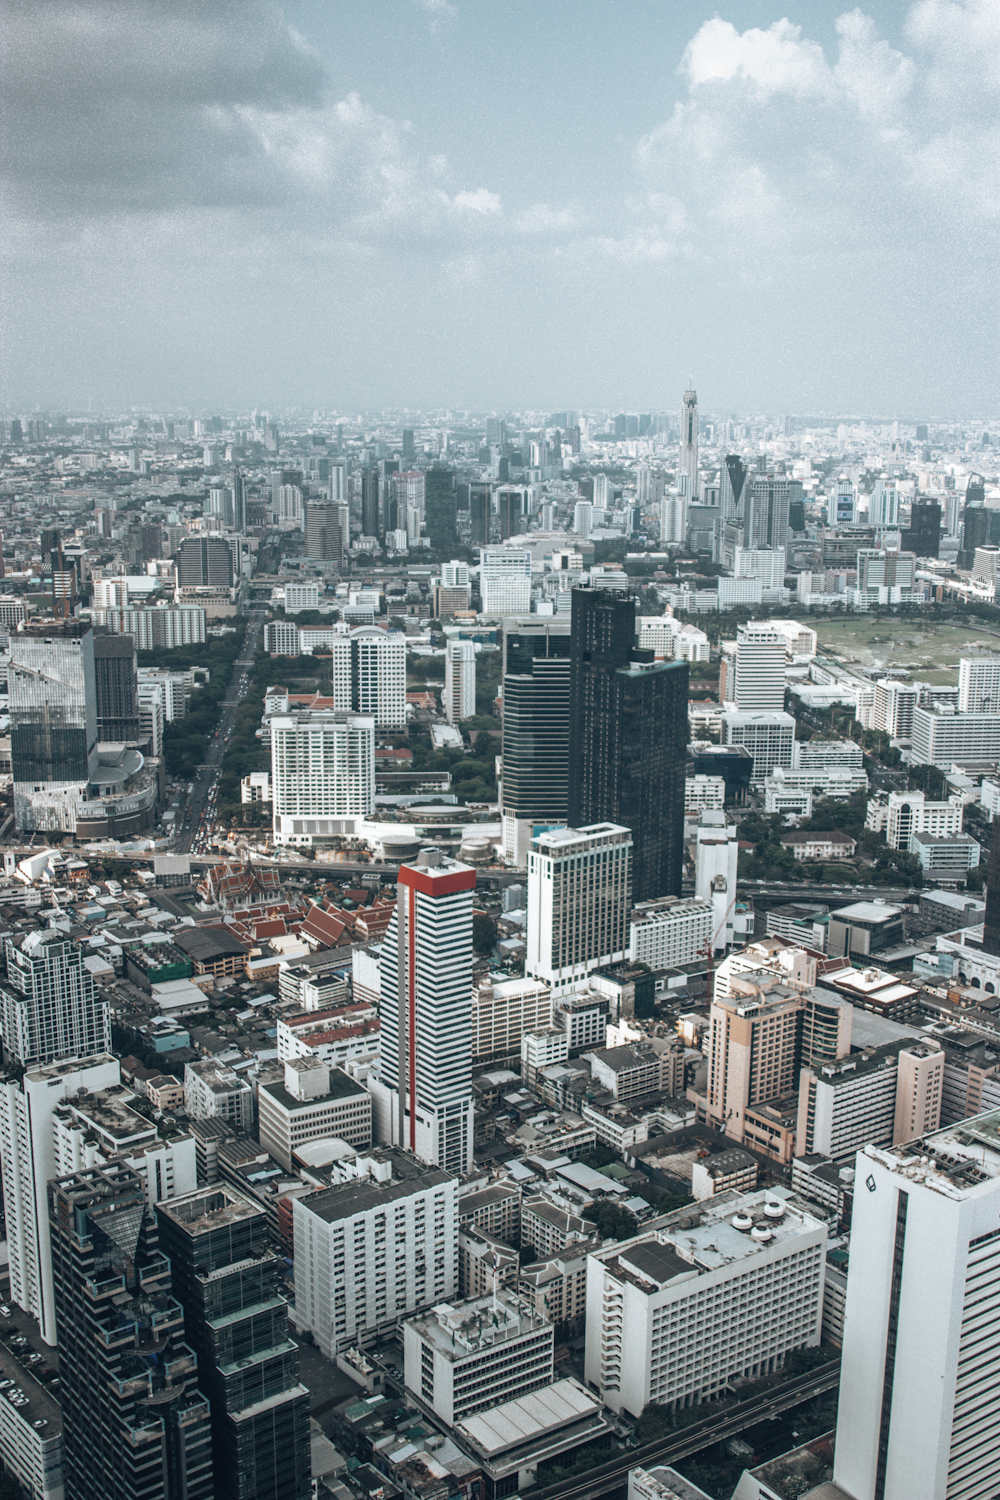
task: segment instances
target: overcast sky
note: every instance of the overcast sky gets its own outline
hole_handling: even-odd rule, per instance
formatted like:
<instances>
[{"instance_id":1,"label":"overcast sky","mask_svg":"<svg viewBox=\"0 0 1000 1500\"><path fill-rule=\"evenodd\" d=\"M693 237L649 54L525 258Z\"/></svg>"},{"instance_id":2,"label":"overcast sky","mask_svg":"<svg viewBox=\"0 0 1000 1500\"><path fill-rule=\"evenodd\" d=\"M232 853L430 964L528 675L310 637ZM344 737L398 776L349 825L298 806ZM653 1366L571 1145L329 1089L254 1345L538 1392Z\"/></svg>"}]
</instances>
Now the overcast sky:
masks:
<instances>
[{"instance_id":1,"label":"overcast sky","mask_svg":"<svg viewBox=\"0 0 1000 1500\"><path fill-rule=\"evenodd\" d=\"M781 4L679 0L292 0L281 9L265 0L6 0L2 138L5 181L2 400L14 409L135 403L147 407L573 407L674 408L690 375L706 410L877 413L916 417L997 413L1000 197L1000 0L889 1L842 13L818 0Z\"/></svg>"}]
</instances>

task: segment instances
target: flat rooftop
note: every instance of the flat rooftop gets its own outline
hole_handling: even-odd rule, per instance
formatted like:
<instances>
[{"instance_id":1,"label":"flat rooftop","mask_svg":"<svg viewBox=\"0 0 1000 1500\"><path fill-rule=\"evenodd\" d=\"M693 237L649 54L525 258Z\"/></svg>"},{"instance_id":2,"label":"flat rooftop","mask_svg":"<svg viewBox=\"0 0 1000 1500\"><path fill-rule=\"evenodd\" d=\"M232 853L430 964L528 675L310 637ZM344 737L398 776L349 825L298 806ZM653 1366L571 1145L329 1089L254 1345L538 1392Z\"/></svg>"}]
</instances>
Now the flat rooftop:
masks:
<instances>
[{"instance_id":1,"label":"flat rooftop","mask_svg":"<svg viewBox=\"0 0 1000 1500\"><path fill-rule=\"evenodd\" d=\"M276 1081L260 1084L259 1092L266 1093L284 1110L289 1113L315 1108L339 1100L351 1097L364 1097L367 1093L364 1087L349 1077L339 1069L331 1068L329 1088L323 1094L313 1097L297 1098L288 1091L282 1082Z\"/></svg>"},{"instance_id":2,"label":"flat rooftop","mask_svg":"<svg viewBox=\"0 0 1000 1500\"><path fill-rule=\"evenodd\" d=\"M171 1219L193 1237L224 1225L262 1216L264 1211L261 1205L228 1184L219 1183L205 1186L179 1198L163 1201L160 1206Z\"/></svg>"},{"instance_id":3,"label":"flat rooftop","mask_svg":"<svg viewBox=\"0 0 1000 1500\"><path fill-rule=\"evenodd\" d=\"M456 1426L456 1431L468 1440L476 1450L489 1459L493 1459L510 1450L532 1442L555 1430L601 1414L601 1402L573 1379L567 1378L541 1388L529 1394L467 1417Z\"/></svg>"},{"instance_id":4,"label":"flat rooftop","mask_svg":"<svg viewBox=\"0 0 1000 1500\"><path fill-rule=\"evenodd\" d=\"M889 1169L954 1199L961 1199L1000 1176L1000 1111L990 1111L952 1125L905 1145L889 1148L865 1147L865 1153Z\"/></svg>"},{"instance_id":5,"label":"flat rooftop","mask_svg":"<svg viewBox=\"0 0 1000 1500\"><path fill-rule=\"evenodd\" d=\"M384 1148L376 1153L366 1152L366 1157L391 1164L391 1177L386 1181L379 1181L373 1177L357 1178L319 1191L296 1201L325 1222L333 1223L381 1205L387 1204L456 1180L451 1174L438 1168L426 1165L399 1148Z\"/></svg>"},{"instance_id":6,"label":"flat rooftop","mask_svg":"<svg viewBox=\"0 0 1000 1500\"><path fill-rule=\"evenodd\" d=\"M498 1291L495 1300L492 1294L436 1306L428 1313L410 1320L410 1324L425 1342L433 1347L438 1354L452 1362L461 1361L490 1347L554 1326L531 1311L529 1302L523 1303L506 1291Z\"/></svg>"}]
</instances>

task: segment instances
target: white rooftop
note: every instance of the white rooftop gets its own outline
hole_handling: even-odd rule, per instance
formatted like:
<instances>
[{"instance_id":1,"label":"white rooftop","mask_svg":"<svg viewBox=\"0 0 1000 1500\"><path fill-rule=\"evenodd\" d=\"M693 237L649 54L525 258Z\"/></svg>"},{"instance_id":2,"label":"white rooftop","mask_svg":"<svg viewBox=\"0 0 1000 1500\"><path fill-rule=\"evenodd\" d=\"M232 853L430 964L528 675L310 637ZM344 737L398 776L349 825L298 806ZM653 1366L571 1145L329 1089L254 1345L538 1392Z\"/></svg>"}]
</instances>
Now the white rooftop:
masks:
<instances>
[{"instance_id":1,"label":"white rooftop","mask_svg":"<svg viewBox=\"0 0 1000 1500\"><path fill-rule=\"evenodd\" d=\"M570 1377L489 1410L472 1415L456 1425L456 1431L464 1435L487 1457L501 1454L508 1449L525 1444L556 1428L600 1413L601 1402Z\"/></svg>"}]
</instances>

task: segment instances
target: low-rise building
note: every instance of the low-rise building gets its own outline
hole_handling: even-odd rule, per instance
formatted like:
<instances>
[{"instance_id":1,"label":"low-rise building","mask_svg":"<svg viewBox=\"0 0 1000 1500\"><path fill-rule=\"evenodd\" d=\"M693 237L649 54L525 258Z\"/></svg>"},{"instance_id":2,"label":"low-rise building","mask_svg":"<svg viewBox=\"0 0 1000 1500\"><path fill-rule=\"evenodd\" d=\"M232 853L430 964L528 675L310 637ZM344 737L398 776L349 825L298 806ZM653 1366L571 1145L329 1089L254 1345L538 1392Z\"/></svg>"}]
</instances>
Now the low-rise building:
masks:
<instances>
[{"instance_id":1,"label":"low-rise building","mask_svg":"<svg viewBox=\"0 0 1000 1500\"><path fill-rule=\"evenodd\" d=\"M496 1237L467 1228L460 1228L458 1235L458 1294L461 1299L483 1297L492 1294L495 1289L516 1284L519 1264L518 1252Z\"/></svg>"},{"instance_id":2,"label":"low-rise building","mask_svg":"<svg viewBox=\"0 0 1000 1500\"><path fill-rule=\"evenodd\" d=\"M408 1319L403 1328L405 1385L449 1427L477 1412L520 1397L552 1381L554 1365L554 1327L506 1289L492 1296L439 1305L425 1315Z\"/></svg>"},{"instance_id":3,"label":"low-rise building","mask_svg":"<svg viewBox=\"0 0 1000 1500\"><path fill-rule=\"evenodd\" d=\"M780 840L782 847L790 849L796 860L835 860L852 858L858 842L842 832L836 830L828 832L800 832L794 831L783 835Z\"/></svg>"},{"instance_id":4,"label":"low-rise building","mask_svg":"<svg viewBox=\"0 0 1000 1500\"><path fill-rule=\"evenodd\" d=\"M738 1147L732 1147L701 1159L696 1159L692 1164L691 1190L695 1200L701 1201L729 1191L744 1193L753 1191L757 1187L758 1163L750 1153Z\"/></svg>"},{"instance_id":5,"label":"low-rise building","mask_svg":"<svg viewBox=\"0 0 1000 1500\"><path fill-rule=\"evenodd\" d=\"M599 996L587 991L570 994L562 997L553 1004L553 1024L563 1026L567 1032L570 1056L590 1048L604 1047L610 1006L607 996Z\"/></svg>"},{"instance_id":6,"label":"low-rise building","mask_svg":"<svg viewBox=\"0 0 1000 1500\"><path fill-rule=\"evenodd\" d=\"M633 909L630 920L630 959L647 965L652 971L692 961L706 950L713 933L713 907L710 901L693 898L683 899L666 897L638 904ZM722 778L710 778L721 782Z\"/></svg>"},{"instance_id":7,"label":"low-rise building","mask_svg":"<svg viewBox=\"0 0 1000 1500\"><path fill-rule=\"evenodd\" d=\"M555 1324L571 1321L586 1314L587 1267L589 1254L601 1244L597 1237L575 1243L557 1255L521 1266L517 1278L517 1289L521 1297L530 1302L536 1314Z\"/></svg>"},{"instance_id":8,"label":"low-rise building","mask_svg":"<svg viewBox=\"0 0 1000 1500\"><path fill-rule=\"evenodd\" d=\"M936 836L929 833L919 832L911 834L909 842L909 851L917 856L924 874L924 879L930 883L965 885L969 871L979 865L981 854L980 844L968 834L960 833L943 836Z\"/></svg>"},{"instance_id":9,"label":"low-rise building","mask_svg":"<svg viewBox=\"0 0 1000 1500\"><path fill-rule=\"evenodd\" d=\"M857 902L831 913L827 952L835 957L868 956L900 944L904 939L903 908L878 900Z\"/></svg>"},{"instance_id":10,"label":"low-rise building","mask_svg":"<svg viewBox=\"0 0 1000 1500\"><path fill-rule=\"evenodd\" d=\"M521 1037L521 1077L529 1087L534 1087L540 1070L567 1060L569 1052L568 1036L564 1028L549 1027L543 1030L530 1032Z\"/></svg>"},{"instance_id":11,"label":"low-rise building","mask_svg":"<svg viewBox=\"0 0 1000 1500\"><path fill-rule=\"evenodd\" d=\"M238 1130L251 1130L253 1123L253 1092L250 1083L225 1064L210 1059L185 1065L184 1082L184 1100L186 1112L190 1119L219 1119L230 1123Z\"/></svg>"},{"instance_id":12,"label":"low-rise building","mask_svg":"<svg viewBox=\"0 0 1000 1500\"><path fill-rule=\"evenodd\" d=\"M684 1076L684 1045L677 1039L675 1044L663 1046L659 1051L647 1043L595 1050L590 1056L593 1080L609 1091L616 1101L627 1103L654 1093L679 1094L683 1092Z\"/></svg>"},{"instance_id":13,"label":"low-rise building","mask_svg":"<svg viewBox=\"0 0 1000 1500\"><path fill-rule=\"evenodd\" d=\"M566 1251L570 1246L593 1235L596 1227L594 1223L571 1212L541 1195L525 1198L521 1207L521 1246L530 1245L538 1258L549 1258Z\"/></svg>"},{"instance_id":14,"label":"low-rise building","mask_svg":"<svg viewBox=\"0 0 1000 1500\"><path fill-rule=\"evenodd\" d=\"M511 1180L489 1184L484 1188L463 1195L458 1199L457 1210L459 1225L493 1236L509 1244L515 1245L519 1242L521 1231L521 1191Z\"/></svg>"},{"instance_id":15,"label":"low-rise building","mask_svg":"<svg viewBox=\"0 0 1000 1500\"><path fill-rule=\"evenodd\" d=\"M258 1092L259 1131L260 1144L287 1170L291 1170L296 1149L316 1139L334 1137L358 1149L370 1146L372 1135L372 1104L369 1092L341 1070L313 1057L298 1057L284 1062L284 1079L261 1083Z\"/></svg>"}]
</instances>

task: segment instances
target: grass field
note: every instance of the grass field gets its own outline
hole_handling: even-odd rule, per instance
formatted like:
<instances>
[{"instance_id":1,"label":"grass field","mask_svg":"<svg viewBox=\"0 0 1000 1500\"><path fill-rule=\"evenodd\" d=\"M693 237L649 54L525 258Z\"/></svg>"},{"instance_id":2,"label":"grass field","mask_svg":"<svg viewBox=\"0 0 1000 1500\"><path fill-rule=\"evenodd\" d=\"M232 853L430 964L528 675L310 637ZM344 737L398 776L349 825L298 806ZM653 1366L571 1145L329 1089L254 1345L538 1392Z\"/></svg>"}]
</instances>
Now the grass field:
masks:
<instances>
[{"instance_id":1,"label":"grass field","mask_svg":"<svg viewBox=\"0 0 1000 1500\"><path fill-rule=\"evenodd\" d=\"M855 663L866 668L890 668L907 671L933 685L957 685L959 657L1000 653L1000 638L963 626L940 625L921 631L919 618L892 620L858 616L827 621L809 620L817 631L819 645L838 656L848 665Z\"/></svg>"}]
</instances>

